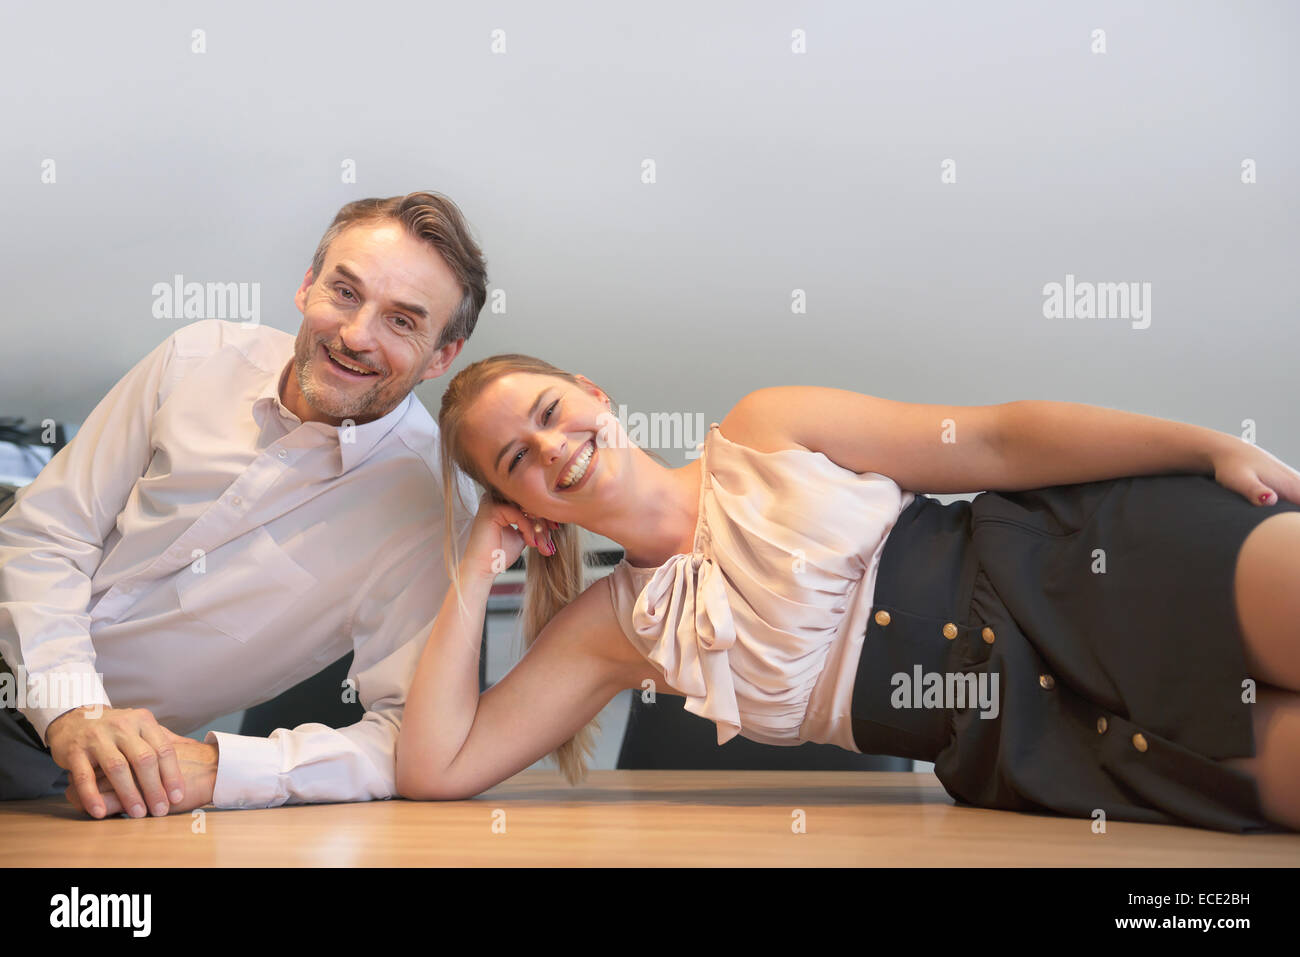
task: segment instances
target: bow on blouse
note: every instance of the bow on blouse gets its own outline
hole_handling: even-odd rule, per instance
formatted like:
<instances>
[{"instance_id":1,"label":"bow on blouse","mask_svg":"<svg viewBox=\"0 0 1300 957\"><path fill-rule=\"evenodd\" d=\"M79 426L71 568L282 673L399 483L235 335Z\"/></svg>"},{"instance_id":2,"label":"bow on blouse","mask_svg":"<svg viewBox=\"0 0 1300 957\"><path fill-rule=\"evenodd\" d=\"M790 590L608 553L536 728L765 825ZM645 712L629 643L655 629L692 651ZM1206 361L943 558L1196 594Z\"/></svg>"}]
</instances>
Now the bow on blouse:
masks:
<instances>
[{"instance_id":1,"label":"bow on blouse","mask_svg":"<svg viewBox=\"0 0 1300 957\"><path fill-rule=\"evenodd\" d=\"M633 626L637 634L652 644L645 657L662 668L669 685L687 695L685 709L717 724L719 746L737 735L741 727L727 650L736 642L736 630L722 574L712 560L698 553L678 556L658 569L642 590L633 609Z\"/></svg>"}]
</instances>

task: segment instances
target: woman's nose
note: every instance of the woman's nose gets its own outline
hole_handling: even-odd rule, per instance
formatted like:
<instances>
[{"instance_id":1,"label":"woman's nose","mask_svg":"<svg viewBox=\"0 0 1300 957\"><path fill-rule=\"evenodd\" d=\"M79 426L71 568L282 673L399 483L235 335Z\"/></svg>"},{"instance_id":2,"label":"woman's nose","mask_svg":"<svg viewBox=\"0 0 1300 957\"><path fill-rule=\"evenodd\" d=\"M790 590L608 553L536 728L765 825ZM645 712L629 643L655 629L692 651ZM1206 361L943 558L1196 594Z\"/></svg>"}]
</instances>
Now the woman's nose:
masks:
<instances>
[{"instance_id":1,"label":"woman's nose","mask_svg":"<svg viewBox=\"0 0 1300 957\"><path fill-rule=\"evenodd\" d=\"M552 430L542 434L540 438L542 446L542 454L545 461L552 464L562 456L565 450L567 441L562 433Z\"/></svg>"}]
</instances>

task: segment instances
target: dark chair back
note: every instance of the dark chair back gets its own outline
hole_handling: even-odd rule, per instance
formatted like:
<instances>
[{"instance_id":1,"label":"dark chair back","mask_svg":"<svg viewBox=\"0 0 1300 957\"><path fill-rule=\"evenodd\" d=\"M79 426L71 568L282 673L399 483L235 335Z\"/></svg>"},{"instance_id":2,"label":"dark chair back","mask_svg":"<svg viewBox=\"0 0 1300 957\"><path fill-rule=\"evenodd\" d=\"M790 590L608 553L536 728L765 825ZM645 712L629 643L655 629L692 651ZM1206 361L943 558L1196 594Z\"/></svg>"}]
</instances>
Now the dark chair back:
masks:
<instances>
[{"instance_id":1,"label":"dark chair back","mask_svg":"<svg viewBox=\"0 0 1300 957\"><path fill-rule=\"evenodd\" d=\"M911 760L890 756L866 755L845 750L832 745L808 742L792 747L765 745L738 736L719 747L715 724L685 710L685 699L672 695L657 694L654 704L645 703L640 693L633 691L629 718L617 764L618 769L721 770L813 770L912 771Z\"/></svg>"},{"instance_id":2,"label":"dark chair back","mask_svg":"<svg viewBox=\"0 0 1300 957\"><path fill-rule=\"evenodd\" d=\"M359 701L344 701L342 693L354 655L350 652L320 672L285 691L275 698L246 710L241 723L240 734L265 738L279 728L293 728L305 723L318 723L337 729L360 722L365 712ZM485 621L480 652L479 692L486 690L486 663L487 627Z\"/></svg>"}]
</instances>

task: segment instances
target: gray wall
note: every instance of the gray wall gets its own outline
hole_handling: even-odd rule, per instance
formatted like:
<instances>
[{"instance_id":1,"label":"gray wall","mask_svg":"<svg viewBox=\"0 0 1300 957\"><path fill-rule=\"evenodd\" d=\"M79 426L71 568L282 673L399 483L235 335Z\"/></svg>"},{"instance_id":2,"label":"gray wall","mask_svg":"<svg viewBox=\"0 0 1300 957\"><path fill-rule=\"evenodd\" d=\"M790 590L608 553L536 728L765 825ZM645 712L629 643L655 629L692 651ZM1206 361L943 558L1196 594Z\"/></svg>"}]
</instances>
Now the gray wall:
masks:
<instances>
[{"instance_id":1,"label":"gray wall","mask_svg":"<svg viewBox=\"0 0 1300 957\"><path fill-rule=\"evenodd\" d=\"M1254 419L1259 443L1291 464L1300 463L1300 412L1296 385L1300 172L1295 45L1300 16L1294 3L706 3L665 0L654 4L500 3L108 4L83 2L8 8L0 81L4 125L0 145L0 315L5 339L0 414L79 421L122 373L186 318L155 319L152 287L181 273L188 281L260 283L262 323L293 331L300 320L291 300L319 236L341 203L431 187L454 196L477 228L507 312L486 313L458 366L496 351L526 351L592 377L632 410L693 413L718 421L744 392L769 384L826 384L907 401L979 404L1042 397L1122 408L1235 432ZM1151 283L1150 326L1138 330L1127 318L1045 319L1043 287L1071 274L1081 281ZM436 379L417 392L434 409L443 385ZM793 289L806 290L807 313L791 313ZM642 160L656 161L656 183L642 183ZM206 52L192 53L192 30L205 30ZM806 53L792 52L793 30L805 31ZM956 162L956 183L940 181L947 159ZM1241 182L1245 160L1255 163L1257 183ZM1092 53L1096 29L1105 30L1106 53ZM493 30L504 30L505 53L492 52ZM356 183L341 182L344 162L355 162Z\"/></svg>"},{"instance_id":2,"label":"gray wall","mask_svg":"<svg viewBox=\"0 0 1300 957\"><path fill-rule=\"evenodd\" d=\"M1173 418L1236 433L1246 417L1258 422L1258 442L1290 463L1300 462L1300 420L1295 381L1300 154L1295 46L1300 16L1294 3L849 3L772 3L541 4L512 1L489 4L415 3L28 5L9 9L0 75L2 104L0 274L5 354L0 413L78 421L131 364L186 319L154 319L152 286L182 273L187 280L261 283L262 322L293 331L300 320L291 300L320 234L341 203L433 187L454 196L477 227L508 312L484 316L460 363L499 351L528 351L594 378L632 410L696 412L717 421L744 392L772 383L825 384L911 401L981 404L1029 397L1081 401ZM1069 274L1086 281L1152 283L1152 322L1043 318L1043 286ZM806 289L807 314L791 314L791 290ZM435 379L417 393L435 408L443 383ZM1241 183L1242 160L1256 161L1258 182ZM640 182L645 158L656 160L657 183ZM343 161L356 161L357 183L340 183ZM941 183L941 162L955 160L957 182ZM206 31L206 53L191 53L193 29ZM1096 28L1105 30L1107 53L1089 52ZM806 31L806 54L791 52L794 29ZM506 53L492 53L492 30L505 30ZM44 160L55 160L56 183L41 183Z\"/></svg>"}]
</instances>

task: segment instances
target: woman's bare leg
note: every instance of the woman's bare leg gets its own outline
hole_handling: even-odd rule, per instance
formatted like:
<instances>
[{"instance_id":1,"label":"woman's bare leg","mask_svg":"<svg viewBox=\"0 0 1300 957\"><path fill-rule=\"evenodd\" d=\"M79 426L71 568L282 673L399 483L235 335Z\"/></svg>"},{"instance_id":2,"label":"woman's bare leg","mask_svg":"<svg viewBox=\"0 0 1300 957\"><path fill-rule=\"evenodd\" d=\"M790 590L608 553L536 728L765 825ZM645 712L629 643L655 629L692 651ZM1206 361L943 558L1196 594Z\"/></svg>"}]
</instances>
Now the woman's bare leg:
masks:
<instances>
[{"instance_id":1,"label":"woman's bare leg","mask_svg":"<svg viewBox=\"0 0 1300 957\"><path fill-rule=\"evenodd\" d=\"M1253 714L1253 725L1256 748L1256 757L1227 759L1223 763L1244 771L1255 778L1264 815L1270 822L1300 831L1300 694L1260 684Z\"/></svg>"},{"instance_id":2,"label":"woman's bare leg","mask_svg":"<svg viewBox=\"0 0 1300 957\"><path fill-rule=\"evenodd\" d=\"M1243 543L1237 561L1234 584L1238 618L1243 633L1249 674L1261 682L1292 691L1300 691L1300 512L1284 512L1268 518L1253 529Z\"/></svg>"}]
</instances>

